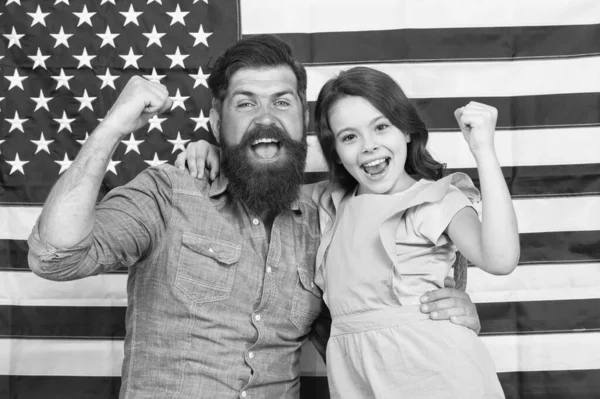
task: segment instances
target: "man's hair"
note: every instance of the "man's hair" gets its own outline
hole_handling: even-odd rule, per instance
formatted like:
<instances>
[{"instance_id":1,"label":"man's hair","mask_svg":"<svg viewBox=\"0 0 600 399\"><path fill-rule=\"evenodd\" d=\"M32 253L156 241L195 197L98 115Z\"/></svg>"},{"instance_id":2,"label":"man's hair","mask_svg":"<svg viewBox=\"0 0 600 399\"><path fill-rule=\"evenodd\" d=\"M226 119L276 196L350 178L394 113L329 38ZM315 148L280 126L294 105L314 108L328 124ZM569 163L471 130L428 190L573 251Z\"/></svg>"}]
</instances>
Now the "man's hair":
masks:
<instances>
[{"instance_id":1,"label":"man's hair","mask_svg":"<svg viewBox=\"0 0 600 399\"><path fill-rule=\"evenodd\" d=\"M289 66L297 78L297 92L306 110L307 104L306 94L307 84L307 78L306 71L303 65L295 59L291 47L276 35L257 35L237 42L231 46L220 56L216 60L207 82L213 97L213 107L220 113L222 103L226 96L231 77L240 69L249 68L253 69L284 66Z\"/></svg>"}]
</instances>

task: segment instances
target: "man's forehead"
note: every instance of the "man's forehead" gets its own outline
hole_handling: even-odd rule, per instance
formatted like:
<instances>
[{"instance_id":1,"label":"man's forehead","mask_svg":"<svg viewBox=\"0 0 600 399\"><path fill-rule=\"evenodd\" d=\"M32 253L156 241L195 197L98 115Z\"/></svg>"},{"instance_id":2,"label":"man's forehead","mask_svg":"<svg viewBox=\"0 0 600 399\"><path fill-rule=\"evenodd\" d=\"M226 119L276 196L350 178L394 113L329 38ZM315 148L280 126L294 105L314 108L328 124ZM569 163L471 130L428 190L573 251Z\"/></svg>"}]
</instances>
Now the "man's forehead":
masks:
<instances>
[{"instance_id":1,"label":"man's forehead","mask_svg":"<svg viewBox=\"0 0 600 399\"><path fill-rule=\"evenodd\" d=\"M228 90L229 94L234 94L238 91L268 89L274 89L279 90L291 89L295 91L297 87L297 78L289 66L279 66L277 67L253 68L244 68L237 71L231 77Z\"/></svg>"}]
</instances>

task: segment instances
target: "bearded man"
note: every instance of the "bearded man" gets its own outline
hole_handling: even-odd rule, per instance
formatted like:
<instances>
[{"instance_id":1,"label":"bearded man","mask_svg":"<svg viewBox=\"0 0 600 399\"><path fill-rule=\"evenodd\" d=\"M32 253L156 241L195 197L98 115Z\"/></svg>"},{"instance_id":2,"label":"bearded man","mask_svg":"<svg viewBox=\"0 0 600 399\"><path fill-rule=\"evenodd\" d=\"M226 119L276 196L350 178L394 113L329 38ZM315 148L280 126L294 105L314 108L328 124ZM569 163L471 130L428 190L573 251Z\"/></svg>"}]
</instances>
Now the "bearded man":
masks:
<instances>
[{"instance_id":1,"label":"bearded man","mask_svg":"<svg viewBox=\"0 0 600 399\"><path fill-rule=\"evenodd\" d=\"M151 117L171 107L166 87L136 76L129 81L110 111L92 134L73 163L53 188L29 239L31 269L40 276L54 280L73 280L102 273L124 266L128 268L126 331L120 398L299 398L299 349L313 331L319 350L324 348L328 327L314 327L324 308L320 291L314 283L315 255L320 238L317 206L300 191L306 156L306 128L308 121L305 71L284 42L274 36L258 36L233 44L216 62L208 82L214 98L210 125L223 146L223 175L213 182L194 178L170 165L148 168L129 183L112 191L96 206L98 190L112 153L124 137L146 124ZM479 324L473 304L459 291L449 289L436 296L439 311L460 306L472 309L464 324L476 330Z\"/></svg>"}]
</instances>

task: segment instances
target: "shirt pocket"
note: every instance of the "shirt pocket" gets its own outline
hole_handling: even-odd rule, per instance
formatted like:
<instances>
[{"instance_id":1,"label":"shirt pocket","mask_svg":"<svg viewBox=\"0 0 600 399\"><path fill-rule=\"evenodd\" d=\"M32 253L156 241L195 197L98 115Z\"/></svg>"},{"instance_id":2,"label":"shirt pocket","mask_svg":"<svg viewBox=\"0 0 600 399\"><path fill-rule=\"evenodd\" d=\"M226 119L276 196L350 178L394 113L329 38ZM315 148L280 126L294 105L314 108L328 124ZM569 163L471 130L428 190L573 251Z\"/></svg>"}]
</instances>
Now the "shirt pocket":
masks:
<instances>
[{"instance_id":1,"label":"shirt pocket","mask_svg":"<svg viewBox=\"0 0 600 399\"><path fill-rule=\"evenodd\" d=\"M184 233L182 237L182 245L180 251L175 282L175 286L195 303L213 302L228 299L234 282L236 266L241 254L241 245L210 237Z\"/></svg>"},{"instance_id":2,"label":"shirt pocket","mask_svg":"<svg viewBox=\"0 0 600 399\"><path fill-rule=\"evenodd\" d=\"M294 292L290 320L301 333L305 334L309 332L313 322L320 314L323 308L321 291L314 282L314 270L310 271L303 268L297 268L297 280Z\"/></svg>"}]
</instances>

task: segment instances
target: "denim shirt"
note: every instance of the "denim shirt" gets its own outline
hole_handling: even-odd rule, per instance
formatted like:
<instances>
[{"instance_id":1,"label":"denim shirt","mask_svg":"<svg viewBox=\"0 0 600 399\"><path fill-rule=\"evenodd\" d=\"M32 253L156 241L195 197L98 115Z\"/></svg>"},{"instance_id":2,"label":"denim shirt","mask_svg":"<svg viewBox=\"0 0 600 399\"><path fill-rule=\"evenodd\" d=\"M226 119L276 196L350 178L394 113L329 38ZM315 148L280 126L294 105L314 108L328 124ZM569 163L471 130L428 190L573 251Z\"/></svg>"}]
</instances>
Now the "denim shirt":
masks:
<instances>
[{"instance_id":1,"label":"denim shirt","mask_svg":"<svg viewBox=\"0 0 600 399\"><path fill-rule=\"evenodd\" d=\"M291 208L275 217L269 242L262 221L228 193L226 179L222 178L211 184L204 180L195 179L169 165L146 169L127 185L112 190L97 207L95 227L89 237L73 248L54 248L40 240L37 223L29 239L29 265L37 275L54 280L72 280L102 273L124 266L128 267L126 333L120 398L299 398L299 350L311 332L311 326L324 309L321 290L314 284L315 258L320 238L317 208L309 197L301 195ZM314 330L327 334L327 324Z\"/></svg>"}]
</instances>

